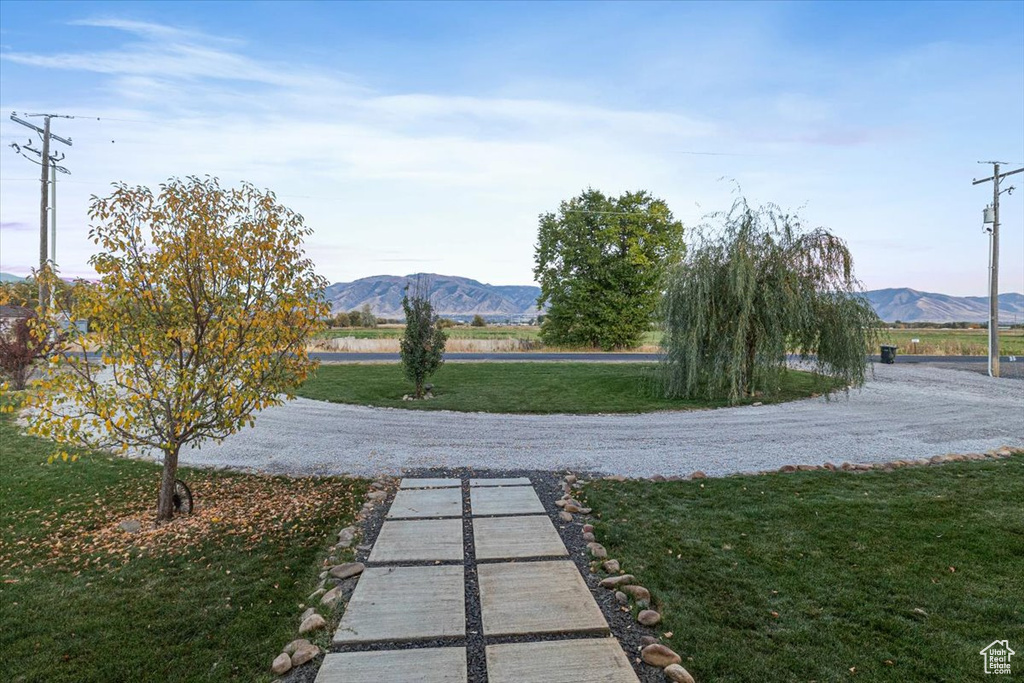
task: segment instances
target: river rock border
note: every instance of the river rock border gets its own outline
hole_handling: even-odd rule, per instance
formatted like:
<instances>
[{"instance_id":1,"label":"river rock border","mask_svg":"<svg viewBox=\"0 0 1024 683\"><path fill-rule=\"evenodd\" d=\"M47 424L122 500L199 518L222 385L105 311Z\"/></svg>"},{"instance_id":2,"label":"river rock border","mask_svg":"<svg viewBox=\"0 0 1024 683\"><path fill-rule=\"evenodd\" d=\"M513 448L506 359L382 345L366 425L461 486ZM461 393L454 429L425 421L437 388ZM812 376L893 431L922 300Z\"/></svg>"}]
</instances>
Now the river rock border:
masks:
<instances>
[{"instance_id":1,"label":"river rock border","mask_svg":"<svg viewBox=\"0 0 1024 683\"><path fill-rule=\"evenodd\" d=\"M642 585L634 575L625 572L619 560L608 557L607 549L599 543L592 524L584 523L581 528L581 535L591 559L590 568L592 573L602 576L598 584L600 588L613 592L615 600L624 612L635 613L635 619L638 624L652 629L662 621L661 609L649 589ZM642 635L640 641L639 661L662 670L665 680L675 683L695 683L695 679L682 665L682 657L653 635ZM562 522L571 523L575 521L574 515L588 516L592 510L578 500L584 482L575 474L569 473L559 482L564 495L554 503L560 509L559 517ZM672 633L666 633L665 637L671 637Z\"/></svg>"},{"instance_id":2,"label":"river rock border","mask_svg":"<svg viewBox=\"0 0 1024 683\"><path fill-rule=\"evenodd\" d=\"M369 552L369 546L357 544L364 535L364 527L377 510L380 504L388 499L390 490L398 488L398 480L384 477L372 481L360 511L355 515L355 523L338 531L337 540L328 550L321 564L319 580L314 589L299 607L302 611L298 618L297 632L300 637L289 642L273 660L270 667L272 673L290 681L312 679L317 667L309 667L311 676L296 670L324 655L324 648L309 639L320 641L330 637L331 628L336 626L365 567L362 562L355 561L356 552Z\"/></svg>"}]
</instances>

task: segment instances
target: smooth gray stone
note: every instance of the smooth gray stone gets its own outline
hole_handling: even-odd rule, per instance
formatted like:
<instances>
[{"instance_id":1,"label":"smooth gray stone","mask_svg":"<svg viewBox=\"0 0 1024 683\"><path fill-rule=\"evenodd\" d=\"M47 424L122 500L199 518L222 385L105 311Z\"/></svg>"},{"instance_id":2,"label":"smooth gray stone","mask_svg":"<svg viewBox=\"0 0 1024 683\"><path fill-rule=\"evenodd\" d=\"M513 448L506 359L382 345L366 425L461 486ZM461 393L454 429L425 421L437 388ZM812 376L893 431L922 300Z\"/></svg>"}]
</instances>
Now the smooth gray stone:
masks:
<instances>
[{"instance_id":1,"label":"smooth gray stone","mask_svg":"<svg viewBox=\"0 0 1024 683\"><path fill-rule=\"evenodd\" d=\"M467 661L465 648L454 647L339 653L330 653L326 655L314 683L364 683L381 681L414 680L418 683L467 683Z\"/></svg>"},{"instance_id":2,"label":"smooth gray stone","mask_svg":"<svg viewBox=\"0 0 1024 683\"><path fill-rule=\"evenodd\" d=\"M615 637L490 645L485 648L489 683L518 683L555 680L566 681L585 681L589 683L640 683L624 652Z\"/></svg>"},{"instance_id":3,"label":"smooth gray stone","mask_svg":"<svg viewBox=\"0 0 1024 683\"><path fill-rule=\"evenodd\" d=\"M431 566L427 567L372 567L364 570L333 638L335 644L428 640L439 637L465 635L464 567L460 566Z\"/></svg>"},{"instance_id":4,"label":"smooth gray stone","mask_svg":"<svg viewBox=\"0 0 1024 683\"><path fill-rule=\"evenodd\" d=\"M462 490L455 488L429 489L399 490L396 495L386 516L387 519L400 519L442 517L462 517Z\"/></svg>"},{"instance_id":5,"label":"smooth gray stone","mask_svg":"<svg viewBox=\"0 0 1024 683\"><path fill-rule=\"evenodd\" d=\"M422 520L405 520L385 521L369 556L368 562L399 562L444 560L462 560L464 556L463 531L463 521L458 519Z\"/></svg>"},{"instance_id":6,"label":"smooth gray stone","mask_svg":"<svg viewBox=\"0 0 1024 683\"><path fill-rule=\"evenodd\" d=\"M563 557L569 554L554 526L546 515L535 515L531 516L495 517L476 518L473 520L475 553L477 560L526 558L533 557Z\"/></svg>"},{"instance_id":7,"label":"smooth gray stone","mask_svg":"<svg viewBox=\"0 0 1024 683\"><path fill-rule=\"evenodd\" d=\"M399 489L443 488L457 488L461 487L461 479L436 478L402 478Z\"/></svg>"},{"instance_id":8,"label":"smooth gray stone","mask_svg":"<svg viewBox=\"0 0 1024 683\"><path fill-rule=\"evenodd\" d=\"M544 514L545 510L540 500L532 487L517 486L513 487L480 487L471 489L471 511L473 516L492 515Z\"/></svg>"},{"instance_id":9,"label":"smooth gray stone","mask_svg":"<svg viewBox=\"0 0 1024 683\"><path fill-rule=\"evenodd\" d=\"M470 487L487 487L510 486L527 486L531 485L530 479L525 477L520 477L516 478L470 478Z\"/></svg>"},{"instance_id":10,"label":"smooth gray stone","mask_svg":"<svg viewBox=\"0 0 1024 683\"><path fill-rule=\"evenodd\" d=\"M558 633L586 631L609 632L609 626L574 563L567 560L490 564L478 564L478 572L484 636Z\"/></svg>"}]
</instances>

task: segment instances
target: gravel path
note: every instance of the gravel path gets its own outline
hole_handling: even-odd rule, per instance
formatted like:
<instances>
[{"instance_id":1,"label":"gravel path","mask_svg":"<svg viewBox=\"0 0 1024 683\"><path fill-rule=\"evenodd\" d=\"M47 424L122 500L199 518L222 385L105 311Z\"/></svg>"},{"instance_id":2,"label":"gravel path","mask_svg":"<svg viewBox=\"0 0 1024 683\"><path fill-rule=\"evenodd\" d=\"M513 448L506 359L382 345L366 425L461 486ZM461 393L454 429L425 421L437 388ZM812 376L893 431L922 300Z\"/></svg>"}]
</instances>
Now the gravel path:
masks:
<instances>
[{"instance_id":1,"label":"gravel path","mask_svg":"<svg viewBox=\"0 0 1024 683\"><path fill-rule=\"evenodd\" d=\"M1024 448L1024 382L932 367L874 365L874 378L862 389L830 401L819 398L776 405L687 412L665 412L636 415L505 415L371 408L299 399L257 415L256 425L218 444L207 443L201 450L181 454L186 464L233 467L292 474L361 474L395 473L404 468L449 467L550 470L563 469L586 470L630 476L685 475L699 469L711 476L780 467L785 464L861 463L982 451L1006 445Z\"/></svg>"}]
</instances>

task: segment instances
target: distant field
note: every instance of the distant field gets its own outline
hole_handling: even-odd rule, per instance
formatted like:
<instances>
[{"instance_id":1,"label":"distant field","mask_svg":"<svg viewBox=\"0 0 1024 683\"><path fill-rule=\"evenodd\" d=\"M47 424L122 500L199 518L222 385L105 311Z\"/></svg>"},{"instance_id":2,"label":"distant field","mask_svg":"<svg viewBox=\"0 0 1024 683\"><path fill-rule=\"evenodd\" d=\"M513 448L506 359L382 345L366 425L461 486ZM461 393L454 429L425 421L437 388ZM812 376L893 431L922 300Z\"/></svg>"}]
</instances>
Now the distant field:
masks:
<instances>
[{"instance_id":1,"label":"distant field","mask_svg":"<svg viewBox=\"0 0 1024 683\"><path fill-rule=\"evenodd\" d=\"M884 330L881 335L882 343L895 344L898 348L898 353L908 355L987 355L988 331L983 329L964 330L922 329L901 329L899 330ZM1000 355L1024 355L1024 330L1016 329L1000 331ZM911 341L918 338L917 344Z\"/></svg>"},{"instance_id":2,"label":"distant field","mask_svg":"<svg viewBox=\"0 0 1024 683\"><path fill-rule=\"evenodd\" d=\"M898 345L898 354L909 355L987 355L987 331L983 329L964 330L944 329L896 329L881 331L881 343ZM479 328L460 326L446 329L450 339L498 340L503 339L522 340L539 344L539 326L490 326ZM352 337L358 339L398 339L404 329L398 325L371 329L357 328L337 328L324 331L320 336L325 339ZM1024 330L1004 330L1000 334L1000 350L1002 355L1024 355ZM661 330L652 330L644 335L642 344L648 347L658 346L662 336ZM558 350L537 345L536 350L554 351ZM916 344L911 339L920 339ZM656 351L645 347L645 351Z\"/></svg>"}]
</instances>

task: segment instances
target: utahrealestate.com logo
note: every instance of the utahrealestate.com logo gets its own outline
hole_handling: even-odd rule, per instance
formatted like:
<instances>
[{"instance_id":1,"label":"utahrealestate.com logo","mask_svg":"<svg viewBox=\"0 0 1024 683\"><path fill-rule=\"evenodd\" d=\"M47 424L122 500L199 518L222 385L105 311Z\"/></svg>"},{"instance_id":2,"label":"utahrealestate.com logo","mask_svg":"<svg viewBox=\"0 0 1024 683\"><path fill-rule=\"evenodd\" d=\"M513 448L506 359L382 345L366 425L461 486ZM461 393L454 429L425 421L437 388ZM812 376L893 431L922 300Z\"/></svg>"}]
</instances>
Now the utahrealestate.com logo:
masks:
<instances>
[{"instance_id":1,"label":"utahrealestate.com logo","mask_svg":"<svg viewBox=\"0 0 1024 683\"><path fill-rule=\"evenodd\" d=\"M985 674L1011 674L1011 667L1010 658L1016 653L1009 646L1007 640L996 640L980 651L980 654L985 658L984 669Z\"/></svg>"}]
</instances>

